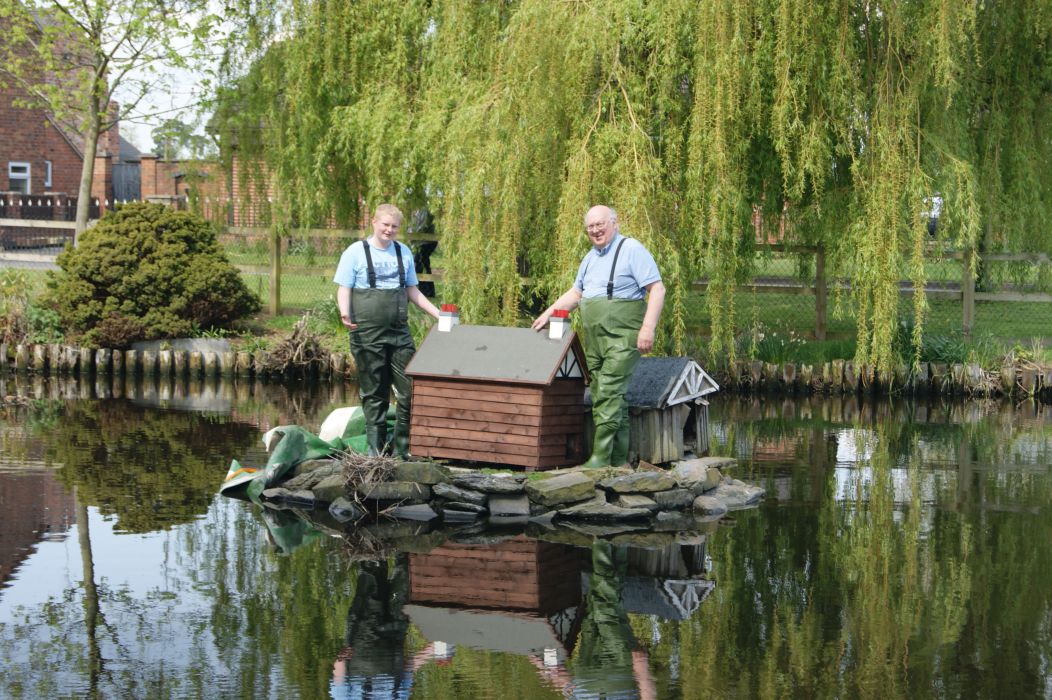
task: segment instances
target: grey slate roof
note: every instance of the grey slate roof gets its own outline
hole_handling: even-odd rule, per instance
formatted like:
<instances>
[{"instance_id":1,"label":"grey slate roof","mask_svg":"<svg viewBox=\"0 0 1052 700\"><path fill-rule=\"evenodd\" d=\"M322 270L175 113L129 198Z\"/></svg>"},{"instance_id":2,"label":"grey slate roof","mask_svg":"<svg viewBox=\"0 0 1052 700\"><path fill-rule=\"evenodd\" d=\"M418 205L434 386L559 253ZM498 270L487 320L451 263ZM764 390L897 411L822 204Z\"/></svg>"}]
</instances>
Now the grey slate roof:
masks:
<instances>
[{"instance_id":1,"label":"grey slate roof","mask_svg":"<svg viewBox=\"0 0 1052 700\"><path fill-rule=\"evenodd\" d=\"M673 357L661 358L643 357L637 365L626 391L626 399L631 407L640 408L665 408L673 397L671 395L678 381L694 361L688 357ZM699 395L710 393L712 388L702 391ZM693 371L699 371L700 367Z\"/></svg>"},{"instance_id":2,"label":"grey slate roof","mask_svg":"<svg viewBox=\"0 0 1052 700\"><path fill-rule=\"evenodd\" d=\"M656 408L663 407L663 402L672 390L675 382L691 360L685 357L656 358L644 357L639 362L628 385L626 398L630 406L642 408Z\"/></svg>"},{"instance_id":3,"label":"grey slate roof","mask_svg":"<svg viewBox=\"0 0 1052 700\"><path fill-rule=\"evenodd\" d=\"M574 352L582 371L586 374L583 351L573 332L568 333L560 340L551 340L546 332L537 332L528 328L464 325L455 325L450 332L442 332L433 327L406 368L406 374L410 376L543 385L551 384L567 353Z\"/></svg>"}]
</instances>

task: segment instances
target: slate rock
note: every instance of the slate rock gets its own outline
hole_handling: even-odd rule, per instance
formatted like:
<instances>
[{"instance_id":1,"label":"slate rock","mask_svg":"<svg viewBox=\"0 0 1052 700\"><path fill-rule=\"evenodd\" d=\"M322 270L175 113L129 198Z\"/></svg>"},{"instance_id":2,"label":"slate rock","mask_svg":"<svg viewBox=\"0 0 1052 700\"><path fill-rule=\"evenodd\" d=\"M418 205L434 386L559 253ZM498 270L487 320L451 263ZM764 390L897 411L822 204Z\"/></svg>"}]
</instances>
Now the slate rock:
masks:
<instances>
[{"instance_id":1,"label":"slate rock","mask_svg":"<svg viewBox=\"0 0 1052 700\"><path fill-rule=\"evenodd\" d=\"M431 499L431 487L413 482L397 481L375 483L358 490L363 498L381 501L416 501L425 502Z\"/></svg>"},{"instance_id":2,"label":"slate rock","mask_svg":"<svg viewBox=\"0 0 1052 700\"><path fill-rule=\"evenodd\" d=\"M311 489L316 499L321 502L330 503L346 495L346 480L342 473L340 474L334 474L324 478Z\"/></svg>"},{"instance_id":3,"label":"slate rock","mask_svg":"<svg viewBox=\"0 0 1052 700\"><path fill-rule=\"evenodd\" d=\"M262 500L272 500L276 501L281 500L285 500L292 492L285 488L281 487L272 487L262 491L261 496Z\"/></svg>"},{"instance_id":4,"label":"slate rock","mask_svg":"<svg viewBox=\"0 0 1052 700\"><path fill-rule=\"evenodd\" d=\"M312 460L298 465L294 471L296 475L284 482L282 486L290 490L312 490L315 485L324 479L335 474L342 474L342 465L332 460ZM311 468L303 468L308 466Z\"/></svg>"},{"instance_id":5,"label":"slate rock","mask_svg":"<svg viewBox=\"0 0 1052 700\"><path fill-rule=\"evenodd\" d=\"M366 516L366 512L357 505L345 497L339 497L330 504L328 511L338 522L343 523L356 521Z\"/></svg>"},{"instance_id":6,"label":"slate rock","mask_svg":"<svg viewBox=\"0 0 1052 700\"><path fill-rule=\"evenodd\" d=\"M719 469L715 468L709 468L705 479L694 483L691 487L691 491L695 496L699 496L709 492L716 488L722 483L724 478Z\"/></svg>"},{"instance_id":7,"label":"slate rock","mask_svg":"<svg viewBox=\"0 0 1052 700\"><path fill-rule=\"evenodd\" d=\"M422 462L404 461L395 465L393 472L394 480L407 481L431 485L448 482L450 478L449 470L432 462L420 461Z\"/></svg>"},{"instance_id":8,"label":"slate rock","mask_svg":"<svg viewBox=\"0 0 1052 700\"><path fill-rule=\"evenodd\" d=\"M517 494L524 492L524 485L518 477L510 476L505 477L485 474L461 473L452 476L452 481L456 486L486 493L507 494Z\"/></svg>"},{"instance_id":9,"label":"slate rock","mask_svg":"<svg viewBox=\"0 0 1052 700\"><path fill-rule=\"evenodd\" d=\"M465 512L469 512L479 514L487 514L487 507L468 502L462 502L450 501L443 504L443 510L453 510Z\"/></svg>"},{"instance_id":10,"label":"slate rock","mask_svg":"<svg viewBox=\"0 0 1052 700\"><path fill-rule=\"evenodd\" d=\"M613 504L622 508L626 508L630 509L637 508L641 508L653 513L659 510L659 505L655 500L641 494L622 494L615 500Z\"/></svg>"},{"instance_id":11,"label":"slate rock","mask_svg":"<svg viewBox=\"0 0 1052 700\"><path fill-rule=\"evenodd\" d=\"M455 510L444 508L442 512L443 521L447 523L455 523L472 522L480 517L479 513L467 511Z\"/></svg>"},{"instance_id":12,"label":"slate rock","mask_svg":"<svg viewBox=\"0 0 1052 700\"><path fill-rule=\"evenodd\" d=\"M593 501L565 508L559 509L556 516L556 522L568 520L609 523L649 520L651 516L651 511L643 508L625 508L609 503L598 503Z\"/></svg>"},{"instance_id":13,"label":"slate rock","mask_svg":"<svg viewBox=\"0 0 1052 700\"><path fill-rule=\"evenodd\" d=\"M491 516L530 516L530 503L528 497L523 493L516 495L491 494L488 499L488 508Z\"/></svg>"},{"instance_id":14,"label":"slate rock","mask_svg":"<svg viewBox=\"0 0 1052 700\"><path fill-rule=\"evenodd\" d=\"M395 507L385 512L385 514L396 519L428 522L438 517L438 514L427 504L416 504L412 505L404 505Z\"/></svg>"},{"instance_id":15,"label":"slate rock","mask_svg":"<svg viewBox=\"0 0 1052 700\"><path fill-rule=\"evenodd\" d=\"M765 495L764 489L739 482L735 483L726 481L706 495L718 499L724 503L728 509L736 509L745 508L757 504Z\"/></svg>"},{"instance_id":16,"label":"slate rock","mask_svg":"<svg viewBox=\"0 0 1052 700\"><path fill-rule=\"evenodd\" d=\"M702 495L696 497L693 502L693 509L695 513L703 515L723 515L728 509L722 500L709 495Z\"/></svg>"},{"instance_id":17,"label":"slate rock","mask_svg":"<svg viewBox=\"0 0 1052 700\"><path fill-rule=\"evenodd\" d=\"M688 508L692 505L695 495L689 489L683 488L679 488L655 493L651 496L661 510L680 510Z\"/></svg>"},{"instance_id":18,"label":"slate rock","mask_svg":"<svg viewBox=\"0 0 1052 700\"><path fill-rule=\"evenodd\" d=\"M723 469L732 467L737 463L733 458L721 457L702 457L676 462L669 472L681 486L691 487L698 482L706 479L707 472L712 469Z\"/></svg>"},{"instance_id":19,"label":"slate rock","mask_svg":"<svg viewBox=\"0 0 1052 700\"><path fill-rule=\"evenodd\" d=\"M667 472L653 472L645 471L604 480L599 484L603 488L618 493L650 493L674 489L677 485L675 481Z\"/></svg>"},{"instance_id":20,"label":"slate rock","mask_svg":"<svg viewBox=\"0 0 1052 700\"><path fill-rule=\"evenodd\" d=\"M313 508L316 501L314 494L310 491L292 491L282 487L278 487L264 490L261 495L264 500L274 501L290 507Z\"/></svg>"},{"instance_id":21,"label":"slate rock","mask_svg":"<svg viewBox=\"0 0 1052 700\"><path fill-rule=\"evenodd\" d=\"M478 505L485 505L487 501L487 495L484 493L446 483L439 483L432 486L432 491L436 497L443 498L452 501L457 501L471 503Z\"/></svg>"},{"instance_id":22,"label":"slate rock","mask_svg":"<svg viewBox=\"0 0 1052 700\"><path fill-rule=\"evenodd\" d=\"M532 502L544 506L550 507L592 499L594 495L594 482L589 477L577 472L572 472L549 478L528 482L525 488L527 494Z\"/></svg>"}]
</instances>

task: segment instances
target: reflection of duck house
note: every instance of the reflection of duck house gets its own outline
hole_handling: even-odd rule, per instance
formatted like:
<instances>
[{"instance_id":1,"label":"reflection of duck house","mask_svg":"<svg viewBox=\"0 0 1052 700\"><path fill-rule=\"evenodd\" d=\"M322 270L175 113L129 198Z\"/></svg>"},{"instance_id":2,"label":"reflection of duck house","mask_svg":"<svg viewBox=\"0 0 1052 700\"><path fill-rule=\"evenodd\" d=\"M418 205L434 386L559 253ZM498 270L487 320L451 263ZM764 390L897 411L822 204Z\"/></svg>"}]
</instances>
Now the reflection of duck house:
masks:
<instances>
[{"instance_id":1,"label":"reflection of duck house","mask_svg":"<svg viewBox=\"0 0 1052 700\"><path fill-rule=\"evenodd\" d=\"M716 586L715 582L707 578L707 547L704 543L693 545L672 545L657 549L628 548L628 568L621 591L622 602L627 612L636 614L655 615L666 620L686 620L692 616ZM591 580L586 574L582 579L583 589L588 592Z\"/></svg>"},{"instance_id":2,"label":"reflection of duck house","mask_svg":"<svg viewBox=\"0 0 1052 700\"><path fill-rule=\"evenodd\" d=\"M626 395L630 408L631 424L630 451L641 459L656 465L682 459L689 449L699 456L708 452L708 403L703 397L719 390L719 385L693 360L686 357L641 358L629 383Z\"/></svg>"},{"instance_id":3,"label":"reflection of duck house","mask_svg":"<svg viewBox=\"0 0 1052 700\"><path fill-rule=\"evenodd\" d=\"M573 332L556 339L529 329L457 325L447 332L431 330L405 371L413 380L411 451L416 456L517 465L532 469L545 469L576 464L583 460L584 408L583 395L587 374L582 347Z\"/></svg>"},{"instance_id":4,"label":"reflection of duck house","mask_svg":"<svg viewBox=\"0 0 1052 700\"><path fill-rule=\"evenodd\" d=\"M581 551L569 546L521 538L492 545L444 545L424 554L410 554L410 604L403 609L423 635L429 640L518 654L555 654L561 663L571 650L578 603L581 598Z\"/></svg>"}]
</instances>

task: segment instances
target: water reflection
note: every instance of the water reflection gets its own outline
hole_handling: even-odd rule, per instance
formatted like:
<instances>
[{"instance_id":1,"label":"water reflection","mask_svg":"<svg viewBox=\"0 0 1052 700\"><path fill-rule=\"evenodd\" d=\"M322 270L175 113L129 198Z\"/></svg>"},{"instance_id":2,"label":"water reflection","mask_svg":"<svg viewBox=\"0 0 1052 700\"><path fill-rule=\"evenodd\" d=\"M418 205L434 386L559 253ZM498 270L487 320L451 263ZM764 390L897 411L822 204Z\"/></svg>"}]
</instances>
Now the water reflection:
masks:
<instances>
[{"instance_id":1,"label":"water reflection","mask_svg":"<svg viewBox=\"0 0 1052 700\"><path fill-rule=\"evenodd\" d=\"M1045 697L1052 695L1052 590L1044 582L1052 561L1052 415L1039 404L717 400L711 407L712 450L740 458L737 477L761 483L771 496L762 509L734 514L712 531L671 546L634 535L597 536L582 531L566 542L538 527L433 531L420 524L378 522L350 533L288 513L267 512L213 495L230 456L256 452L262 427L288 421L316 427L336 399L326 389L233 388L222 411L146 405L138 398L76 398L66 386L27 382L18 387L27 401L0 406L0 566L9 578L0 592L0 697L558 697L564 694L672 697L926 697L930 696Z\"/></svg>"},{"instance_id":2,"label":"water reflection","mask_svg":"<svg viewBox=\"0 0 1052 700\"><path fill-rule=\"evenodd\" d=\"M482 545L448 543L424 553L398 554L383 560L358 562L356 592L348 613L346 645L335 657L332 697L402 698L415 689L424 697L453 683L459 696L502 697L512 672L522 697L658 697L648 654L630 626L629 613L657 615L660 619L681 620L694 612L715 584L704 576L705 545L674 546L659 550L640 550L597 540L587 549L517 537L504 542ZM479 651L500 659L499 672L478 676ZM411 629L420 637L407 643Z\"/></svg>"}]
</instances>

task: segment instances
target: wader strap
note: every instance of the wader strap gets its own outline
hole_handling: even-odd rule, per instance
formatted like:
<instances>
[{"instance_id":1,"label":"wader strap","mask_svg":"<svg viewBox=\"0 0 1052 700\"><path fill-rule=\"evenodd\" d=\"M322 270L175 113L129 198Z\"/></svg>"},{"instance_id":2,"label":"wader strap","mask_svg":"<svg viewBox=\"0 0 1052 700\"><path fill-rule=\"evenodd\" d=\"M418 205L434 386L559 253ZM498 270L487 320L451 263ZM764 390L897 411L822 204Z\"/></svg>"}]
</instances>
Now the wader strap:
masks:
<instances>
[{"instance_id":1,"label":"wader strap","mask_svg":"<svg viewBox=\"0 0 1052 700\"><path fill-rule=\"evenodd\" d=\"M392 241L396 248L396 253L399 271L399 288L406 288L406 277L401 250L401 248L397 241Z\"/></svg>"},{"instance_id":2,"label":"wader strap","mask_svg":"<svg viewBox=\"0 0 1052 700\"><path fill-rule=\"evenodd\" d=\"M366 239L360 242L362 242L367 264L367 275L369 287L375 289L377 284L376 279L376 274L371 254L370 247Z\"/></svg>"},{"instance_id":3,"label":"wader strap","mask_svg":"<svg viewBox=\"0 0 1052 700\"><path fill-rule=\"evenodd\" d=\"M377 285L375 269L373 263L369 244L365 239L362 242L367 264L367 274L369 287L375 289ZM396 249L396 254L398 262L399 274L399 288L406 288L406 276L401 249L397 241L391 241Z\"/></svg>"},{"instance_id":4,"label":"wader strap","mask_svg":"<svg viewBox=\"0 0 1052 700\"><path fill-rule=\"evenodd\" d=\"M614 283L614 279L618 257L622 246L627 239L623 237L617 246L611 266L609 280L607 286L607 300L613 300Z\"/></svg>"}]
</instances>

